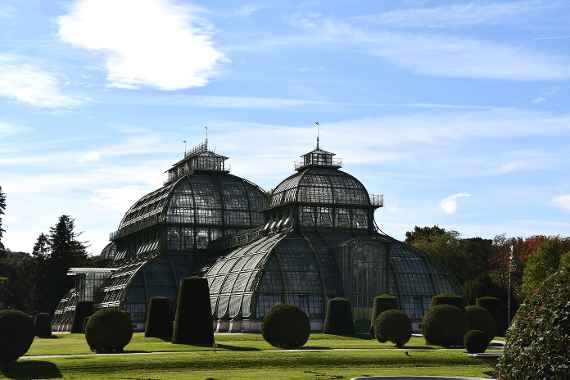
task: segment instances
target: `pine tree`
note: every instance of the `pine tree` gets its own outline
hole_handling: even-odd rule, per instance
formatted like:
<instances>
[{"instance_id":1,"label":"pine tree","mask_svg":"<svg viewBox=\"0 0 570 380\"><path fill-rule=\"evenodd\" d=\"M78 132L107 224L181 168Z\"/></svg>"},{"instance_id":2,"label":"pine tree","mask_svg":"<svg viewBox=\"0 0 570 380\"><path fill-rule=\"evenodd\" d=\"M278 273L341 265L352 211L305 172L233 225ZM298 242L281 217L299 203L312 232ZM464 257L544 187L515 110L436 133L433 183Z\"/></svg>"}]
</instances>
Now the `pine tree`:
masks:
<instances>
[{"instance_id":1,"label":"pine tree","mask_svg":"<svg viewBox=\"0 0 570 380\"><path fill-rule=\"evenodd\" d=\"M0 185L0 250L4 250L4 246L2 242L3 234L5 231L3 228L3 215L5 215L6 205L7 205L6 200L6 195L2 192L2 188Z\"/></svg>"},{"instance_id":2,"label":"pine tree","mask_svg":"<svg viewBox=\"0 0 570 380\"><path fill-rule=\"evenodd\" d=\"M47 235L43 233L41 233L38 237L36 243L35 243L32 251L32 255L37 258L42 259L44 260L48 258L50 251L50 244L49 239Z\"/></svg>"}]
</instances>

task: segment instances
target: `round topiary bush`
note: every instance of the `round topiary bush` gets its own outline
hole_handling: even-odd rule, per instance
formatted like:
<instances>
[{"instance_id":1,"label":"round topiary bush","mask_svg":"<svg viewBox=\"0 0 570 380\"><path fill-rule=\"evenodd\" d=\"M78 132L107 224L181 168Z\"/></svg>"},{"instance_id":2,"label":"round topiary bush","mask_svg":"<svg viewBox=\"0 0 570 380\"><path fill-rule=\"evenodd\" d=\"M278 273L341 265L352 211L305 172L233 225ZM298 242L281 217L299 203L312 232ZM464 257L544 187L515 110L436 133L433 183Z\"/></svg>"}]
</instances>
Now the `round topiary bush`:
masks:
<instances>
[{"instance_id":1,"label":"round topiary bush","mask_svg":"<svg viewBox=\"0 0 570 380\"><path fill-rule=\"evenodd\" d=\"M374 325L374 330L378 341L382 343L389 341L394 343L397 347L401 348L410 340L412 333L412 328L410 319L405 313L399 310L392 309L382 312L376 319Z\"/></svg>"},{"instance_id":2,"label":"round topiary bush","mask_svg":"<svg viewBox=\"0 0 570 380\"><path fill-rule=\"evenodd\" d=\"M369 331L371 337L373 338L375 337L374 328L374 323L379 314L387 310L398 309L398 298L392 295L388 294L380 294L374 298L373 303L370 320Z\"/></svg>"},{"instance_id":3,"label":"round topiary bush","mask_svg":"<svg viewBox=\"0 0 570 380\"><path fill-rule=\"evenodd\" d=\"M9 363L15 361L27 352L33 342L35 334L33 318L30 316L18 310L2 310L0 313L0 364Z\"/></svg>"},{"instance_id":4,"label":"round topiary bush","mask_svg":"<svg viewBox=\"0 0 570 380\"><path fill-rule=\"evenodd\" d=\"M349 300L345 298L333 298L328 301L324 326L324 333L330 334L350 336L354 335L354 324L351 304Z\"/></svg>"},{"instance_id":5,"label":"round topiary bush","mask_svg":"<svg viewBox=\"0 0 570 380\"><path fill-rule=\"evenodd\" d=\"M122 352L124 348L131 340L133 333L130 315L126 312L115 309L108 308L99 310L90 316L85 328L85 335L87 342L91 349L97 353L101 353Z\"/></svg>"},{"instance_id":6,"label":"round topiary bush","mask_svg":"<svg viewBox=\"0 0 570 380\"><path fill-rule=\"evenodd\" d=\"M455 306L461 309L463 309L465 305L463 297L454 294L448 293L436 295L432 298L432 302L431 306L446 305L450 305Z\"/></svg>"},{"instance_id":7,"label":"round topiary bush","mask_svg":"<svg viewBox=\"0 0 570 380\"><path fill-rule=\"evenodd\" d=\"M34 319L35 335L41 338L48 338L52 337L51 328L51 321L50 317L48 313L39 313L35 315Z\"/></svg>"},{"instance_id":8,"label":"round topiary bush","mask_svg":"<svg viewBox=\"0 0 570 380\"><path fill-rule=\"evenodd\" d=\"M498 366L498 377L502 380L535 379L570 379L570 271L560 271L547 278L540 287L536 294L528 297L525 302L518 310L511 327L507 333L505 349Z\"/></svg>"},{"instance_id":9,"label":"round topiary bush","mask_svg":"<svg viewBox=\"0 0 570 380\"><path fill-rule=\"evenodd\" d=\"M467 320L464 311L456 306L448 305L440 305L431 307L425 315L422 324L423 334L428 344L444 346L445 347L462 345L464 336L467 329Z\"/></svg>"},{"instance_id":10,"label":"round topiary bush","mask_svg":"<svg viewBox=\"0 0 570 380\"><path fill-rule=\"evenodd\" d=\"M293 305L279 304L272 307L270 311L264 318L262 324L262 334L264 339L273 346L285 349L294 349L302 347L308 341L310 334L310 322L306 314L300 309Z\"/></svg>"},{"instance_id":11,"label":"round topiary bush","mask_svg":"<svg viewBox=\"0 0 570 380\"><path fill-rule=\"evenodd\" d=\"M495 337L496 333L496 325L495 321L490 312L486 309L479 306L467 306L465 309L465 313L467 320L467 330L478 330L482 331L487 335L488 339L487 344Z\"/></svg>"},{"instance_id":12,"label":"round topiary bush","mask_svg":"<svg viewBox=\"0 0 570 380\"><path fill-rule=\"evenodd\" d=\"M464 345L468 353L472 354L475 353L484 353L488 346L488 337L486 333L480 330L470 330L465 334L464 341Z\"/></svg>"},{"instance_id":13,"label":"round topiary bush","mask_svg":"<svg viewBox=\"0 0 570 380\"><path fill-rule=\"evenodd\" d=\"M172 336L172 327L171 304L170 298L164 297L152 297L149 302L147 312L145 327L145 337L153 337L166 338Z\"/></svg>"}]
</instances>

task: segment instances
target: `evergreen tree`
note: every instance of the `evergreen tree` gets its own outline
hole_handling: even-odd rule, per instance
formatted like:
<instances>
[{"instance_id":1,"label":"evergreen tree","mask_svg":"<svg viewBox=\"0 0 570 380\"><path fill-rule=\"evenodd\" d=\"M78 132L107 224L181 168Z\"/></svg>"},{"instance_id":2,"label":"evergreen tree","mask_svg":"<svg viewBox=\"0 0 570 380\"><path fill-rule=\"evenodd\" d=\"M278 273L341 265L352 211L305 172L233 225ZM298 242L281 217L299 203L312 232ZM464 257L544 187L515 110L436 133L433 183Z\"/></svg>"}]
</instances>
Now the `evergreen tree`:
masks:
<instances>
[{"instance_id":1,"label":"evergreen tree","mask_svg":"<svg viewBox=\"0 0 570 380\"><path fill-rule=\"evenodd\" d=\"M43 233L41 233L38 237L36 243L35 243L33 248L32 255L37 258L43 260L47 259L50 253L50 243L49 239L47 235Z\"/></svg>"},{"instance_id":2,"label":"evergreen tree","mask_svg":"<svg viewBox=\"0 0 570 380\"><path fill-rule=\"evenodd\" d=\"M4 246L2 242L3 234L5 231L3 228L3 215L5 215L6 205L7 205L6 200L6 195L2 192L2 188L0 185L0 250L4 250Z\"/></svg>"}]
</instances>

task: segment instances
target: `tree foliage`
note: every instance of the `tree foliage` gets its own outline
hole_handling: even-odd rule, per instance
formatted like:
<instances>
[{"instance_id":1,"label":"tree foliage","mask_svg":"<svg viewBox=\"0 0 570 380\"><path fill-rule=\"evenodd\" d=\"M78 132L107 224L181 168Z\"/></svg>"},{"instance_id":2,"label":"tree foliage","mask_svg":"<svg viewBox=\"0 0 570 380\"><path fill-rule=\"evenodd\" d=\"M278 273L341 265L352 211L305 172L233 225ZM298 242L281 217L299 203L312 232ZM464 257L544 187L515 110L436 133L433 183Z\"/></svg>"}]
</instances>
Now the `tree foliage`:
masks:
<instances>
[{"instance_id":1,"label":"tree foliage","mask_svg":"<svg viewBox=\"0 0 570 380\"><path fill-rule=\"evenodd\" d=\"M525 299L535 292L545 279L559 269L562 256L568 247L568 241L557 238L544 241L540 244L534 254L529 257L524 270L522 285L522 294ZM568 260L565 258L564 263Z\"/></svg>"}]
</instances>

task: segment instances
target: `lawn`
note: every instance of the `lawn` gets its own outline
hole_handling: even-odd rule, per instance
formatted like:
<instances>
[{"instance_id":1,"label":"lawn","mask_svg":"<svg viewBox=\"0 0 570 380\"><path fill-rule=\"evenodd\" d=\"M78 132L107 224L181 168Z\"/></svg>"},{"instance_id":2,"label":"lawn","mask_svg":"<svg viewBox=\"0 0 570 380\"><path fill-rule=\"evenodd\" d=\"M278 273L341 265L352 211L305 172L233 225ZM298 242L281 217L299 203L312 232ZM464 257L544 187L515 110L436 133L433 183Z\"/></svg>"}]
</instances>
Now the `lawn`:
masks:
<instances>
[{"instance_id":1,"label":"lawn","mask_svg":"<svg viewBox=\"0 0 570 380\"><path fill-rule=\"evenodd\" d=\"M154 338L146 338L141 334L135 334L125 351L135 353L131 355L95 355L90 352L82 334L65 334L53 339L36 339L27 356L23 358L13 367L3 369L2 374L7 377L20 378L47 378L92 379L96 378L119 379L343 379L365 375L447 375L488 377L493 371L492 365L470 357L461 349L441 349L426 345L423 338L412 338L405 350L396 349L390 344L380 344L373 340L341 337L314 333L303 350L283 351L269 346L258 334L220 334L216 336L217 348L213 349L186 345L176 345ZM65 355L60 357L45 357L45 355Z\"/></svg>"}]
</instances>

